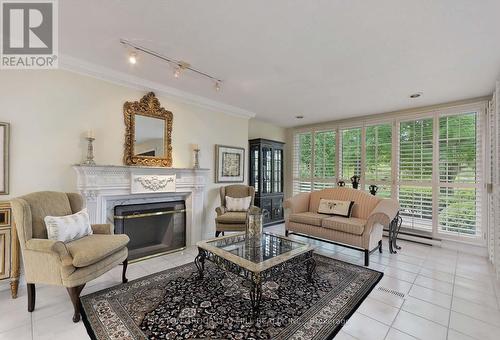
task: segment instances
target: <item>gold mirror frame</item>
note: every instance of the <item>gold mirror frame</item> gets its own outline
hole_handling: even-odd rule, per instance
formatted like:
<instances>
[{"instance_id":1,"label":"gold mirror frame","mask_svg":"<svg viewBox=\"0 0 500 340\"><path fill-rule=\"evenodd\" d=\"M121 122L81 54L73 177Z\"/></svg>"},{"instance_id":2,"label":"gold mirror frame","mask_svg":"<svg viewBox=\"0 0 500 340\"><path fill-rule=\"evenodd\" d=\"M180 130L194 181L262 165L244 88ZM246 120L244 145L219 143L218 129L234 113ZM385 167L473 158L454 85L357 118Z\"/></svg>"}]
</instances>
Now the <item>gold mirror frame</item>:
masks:
<instances>
[{"instance_id":1,"label":"gold mirror frame","mask_svg":"<svg viewBox=\"0 0 500 340\"><path fill-rule=\"evenodd\" d=\"M149 92L138 101L132 102L125 102L124 107L124 117L126 129L125 134L124 164L129 165L168 167L172 167L172 149L171 140L173 120L173 113L163 108L153 92ZM141 156L135 155L134 147L135 135L135 115L140 115L165 120L164 143L165 157Z\"/></svg>"}]
</instances>

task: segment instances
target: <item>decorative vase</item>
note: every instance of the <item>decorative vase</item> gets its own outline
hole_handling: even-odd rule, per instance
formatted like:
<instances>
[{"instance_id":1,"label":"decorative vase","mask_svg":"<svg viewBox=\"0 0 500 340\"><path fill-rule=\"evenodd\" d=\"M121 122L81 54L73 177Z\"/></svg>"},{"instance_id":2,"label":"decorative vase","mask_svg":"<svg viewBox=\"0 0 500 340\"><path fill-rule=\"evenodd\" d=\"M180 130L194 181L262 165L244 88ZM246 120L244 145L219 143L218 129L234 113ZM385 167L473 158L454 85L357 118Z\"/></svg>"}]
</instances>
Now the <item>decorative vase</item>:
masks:
<instances>
[{"instance_id":1,"label":"decorative vase","mask_svg":"<svg viewBox=\"0 0 500 340\"><path fill-rule=\"evenodd\" d=\"M337 186L340 187L345 187L345 182L341 180L337 182Z\"/></svg>"},{"instance_id":2,"label":"decorative vase","mask_svg":"<svg viewBox=\"0 0 500 340\"><path fill-rule=\"evenodd\" d=\"M263 220L263 216L261 212L251 212L247 214L246 229L246 238L247 242L250 247L260 247L262 244Z\"/></svg>"},{"instance_id":3,"label":"decorative vase","mask_svg":"<svg viewBox=\"0 0 500 340\"><path fill-rule=\"evenodd\" d=\"M352 176L350 180L351 180L352 185L354 189L358 189L360 178L361 177L357 175L353 175L355 176Z\"/></svg>"},{"instance_id":4,"label":"decorative vase","mask_svg":"<svg viewBox=\"0 0 500 340\"><path fill-rule=\"evenodd\" d=\"M369 188L369 192L373 195L375 196L378 190L378 186L376 185L370 185Z\"/></svg>"}]
</instances>

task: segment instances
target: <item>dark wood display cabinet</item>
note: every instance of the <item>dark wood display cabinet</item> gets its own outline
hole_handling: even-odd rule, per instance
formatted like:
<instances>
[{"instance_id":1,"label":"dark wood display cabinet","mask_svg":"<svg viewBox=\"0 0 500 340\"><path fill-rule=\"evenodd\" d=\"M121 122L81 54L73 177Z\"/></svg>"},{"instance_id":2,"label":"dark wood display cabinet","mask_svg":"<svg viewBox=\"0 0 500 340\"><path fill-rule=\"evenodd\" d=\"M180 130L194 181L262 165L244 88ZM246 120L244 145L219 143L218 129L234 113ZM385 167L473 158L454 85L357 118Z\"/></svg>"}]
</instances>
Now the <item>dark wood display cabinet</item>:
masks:
<instances>
[{"instance_id":1,"label":"dark wood display cabinet","mask_svg":"<svg viewBox=\"0 0 500 340\"><path fill-rule=\"evenodd\" d=\"M249 140L250 159L249 164L249 185L254 186L256 191L255 198L255 205L261 208L263 215L264 225L268 225L280 223L284 222L284 210L283 208L284 194L283 190L284 186L283 167L284 149L284 143L260 138Z\"/></svg>"}]
</instances>

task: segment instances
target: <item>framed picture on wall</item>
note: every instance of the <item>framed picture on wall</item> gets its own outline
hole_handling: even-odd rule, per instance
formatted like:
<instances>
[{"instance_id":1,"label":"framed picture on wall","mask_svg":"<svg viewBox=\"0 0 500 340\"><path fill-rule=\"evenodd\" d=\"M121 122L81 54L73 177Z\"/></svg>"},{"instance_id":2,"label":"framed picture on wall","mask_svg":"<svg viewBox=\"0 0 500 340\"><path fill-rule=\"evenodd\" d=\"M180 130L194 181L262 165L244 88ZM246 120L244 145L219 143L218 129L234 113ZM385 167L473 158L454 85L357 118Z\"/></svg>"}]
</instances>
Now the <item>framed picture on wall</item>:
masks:
<instances>
[{"instance_id":1,"label":"framed picture on wall","mask_svg":"<svg viewBox=\"0 0 500 340\"><path fill-rule=\"evenodd\" d=\"M215 151L216 153L216 177L215 179L216 183L242 183L244 180L244 164L245 150L244 148L220 145L216 145Z\"/></svg>"},{"instance_id":2,"label":"framed picture on wall","mask_svg":"<svg viewBox=\"0 0 500 340\"><path fill-rule=\"evenodd\" d=\"M9 149L10 127L8 123L4 123L0 122L0 150L2 150L2 156L0 162L0 195L5 195L9 194Z\"/></svg>"}]
</instances>

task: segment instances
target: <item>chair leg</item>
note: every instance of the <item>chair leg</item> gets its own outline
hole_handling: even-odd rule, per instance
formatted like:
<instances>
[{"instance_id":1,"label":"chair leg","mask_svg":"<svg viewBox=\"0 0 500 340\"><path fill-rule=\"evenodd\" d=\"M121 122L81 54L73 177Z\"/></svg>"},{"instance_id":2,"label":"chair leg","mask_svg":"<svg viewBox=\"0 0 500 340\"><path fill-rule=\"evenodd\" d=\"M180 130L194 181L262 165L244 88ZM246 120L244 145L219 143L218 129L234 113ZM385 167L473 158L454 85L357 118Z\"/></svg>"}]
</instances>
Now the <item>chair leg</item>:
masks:
<instances>
[{"instance_id":1,"label":"chair leg","mask_svg":"<svg viewBox=\"0 0 500 340\"><path fill-rule=\"evenodd\" d=\"M382 240L380 240L378 245L379 245L378 249L379 247L379 253L382 253L383 252L382 247Z\"/></svg>"},{"instance_id":2,"label":"chair leg","mask_svg":"<svg viewBox=\"0 0 500 340\"><path fill-rule=\"evenodd\" d=\"M28 311L32 313L35 307L36 295L35 284L29 283L27 284L28 302Z\"/></svg>"},{"instance_id":3,"label":"chair leg","mask_svg":"<svg viewBox=\"0 0 500 340\"><path fill-rule=\"evenodd\" d=\"M67 290L74 308L74 314L72 319L74 323L76 323L80 321L81 317L81 309L80 294L83 289L85 285L85 284L82 285L74 287L67 287Z\"/></svg>"},{"instance_id":4,"label":"chair leg","mask_svg":"<svg viewBox=\"0 0 500 340\"><path fill-rule=\"evenodd\" d=\"M123 261L122 278L122 283L127 283L128 281L127 277L126 276L126 272L128 264L128 259L126 259Z\"/></svg>"},{"instance_id":5,"label":"chair leg","mask_svg":"<svg viewBox=\"0 0 500 340\"><path fill-rule=\"evenodd\" d=\"M367 251L365 248L364 253L364 266L369 266L369 257L370 253L368 249Z\"/></svg>"}]
</instances>

